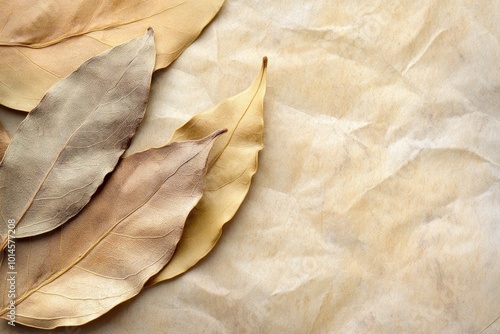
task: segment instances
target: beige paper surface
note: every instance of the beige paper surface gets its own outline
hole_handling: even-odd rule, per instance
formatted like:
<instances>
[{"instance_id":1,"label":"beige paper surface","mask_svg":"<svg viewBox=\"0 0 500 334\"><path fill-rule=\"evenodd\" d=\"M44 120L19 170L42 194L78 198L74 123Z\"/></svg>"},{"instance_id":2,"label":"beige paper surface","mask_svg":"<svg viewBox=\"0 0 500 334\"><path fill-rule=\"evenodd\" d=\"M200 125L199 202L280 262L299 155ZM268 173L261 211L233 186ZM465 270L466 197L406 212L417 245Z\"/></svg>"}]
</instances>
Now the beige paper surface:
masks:
<instances>
[{"instance_id":1,"label":"beige paper surface","mask_svg":"<svg viewBox=\"0 0 500 334\"><path fill-rule=\"evenodd\" d=\"M171 67L155 74L151 97L146 115L129 153L165 143L174 129L195 114L245 89L257 75L263 55L269 56L267 95L265 101L265 144L251 191L235 218L230 222L213 252L189 272L174 280L154 286L97 320L78 328L59 328L53 333L480 333L500 333L500 294L500 46L500 2L492 1L286 1L227 0L219 15ZM22 115L1 109L0 118L11 135ZM44 332L20 327L13 328L1 323L1 333L35 333Z\"/></svg>"}]
</instances>

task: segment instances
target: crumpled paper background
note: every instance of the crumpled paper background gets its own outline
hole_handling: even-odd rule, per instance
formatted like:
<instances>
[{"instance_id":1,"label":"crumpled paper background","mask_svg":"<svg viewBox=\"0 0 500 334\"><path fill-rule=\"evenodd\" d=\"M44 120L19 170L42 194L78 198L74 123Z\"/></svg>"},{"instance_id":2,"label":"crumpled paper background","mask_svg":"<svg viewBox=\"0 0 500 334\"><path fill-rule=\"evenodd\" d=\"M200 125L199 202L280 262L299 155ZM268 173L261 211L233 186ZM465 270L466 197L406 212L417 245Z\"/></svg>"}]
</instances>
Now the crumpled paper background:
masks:
<instances>
[{"instance_id":1,"label":"crumpled paper background","mask_svg":"<svg viewBox=\"0 0 500 334\"><path fill-rule=\"evenodd\" d=\"M227 227L214 251L191 271L174 280L153 286L99 319L79 328L56 328L55 333L453 333L500 333L500 141L500 47L500 2L496 1L289 1L227 0L218 16L172 66L156 73L146 117L129 153L165 143L175 128L194 115L247 88L258 73L263 55L269 56L268 87L265 103L265 146L259 157L260 167L246 201ZM0 117L11 135L23 115L3 110ZM38 333L43 331L7 326L2 322L1 333Z\"/></svg>"}]
</instances>

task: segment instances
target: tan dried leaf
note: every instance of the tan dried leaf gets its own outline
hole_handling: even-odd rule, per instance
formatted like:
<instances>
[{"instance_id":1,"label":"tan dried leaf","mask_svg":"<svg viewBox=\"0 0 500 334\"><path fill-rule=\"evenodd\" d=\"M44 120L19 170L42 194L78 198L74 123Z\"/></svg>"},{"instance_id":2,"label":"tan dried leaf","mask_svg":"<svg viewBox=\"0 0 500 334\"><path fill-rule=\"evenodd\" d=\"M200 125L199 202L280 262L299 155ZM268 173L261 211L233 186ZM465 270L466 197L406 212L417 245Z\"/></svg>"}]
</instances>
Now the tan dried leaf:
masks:
<instances>
[{"instance_id":1,"label":"tan dried leaf","mask_svg":"<svg viewBox=\"0 0 500 334\"><path fill-rule=\"evenodd\" d=\"M219 131L201 140L171 143L167 146L138 153L123 159L89 204L74 218L59 229L41 236L16 241L17 300L16 322L33 327L48 329L60 326L71 326L83 324L103 314L115 306L139 293L147 279L162 269L170 259L183 230L183 226L190 211L197 203L202 195L208 155L214 140L223 131ZM0 270L3 285L0 290L6 291L8 267L5 260ZM3 300L0 316L8 319L8 294L2 294Z\"/></svg>"},{"instance_id":2,"label":"tan dried leaf","mask_svg":"<svg viewBox=\"0 0 500 334\"><path fill-rule=\"evenodd\" d=\"M151 29L144 36L114 48L85 62L79 69L50 89L42 101L24 120L13 137L0 166L0 210L1 216L0 233L2 249L7 241L7 220L12 219L16 221L16 238L41 234L57 227L79 212L102 182L106 174L112 171L126 148L144 114L155 58L154 37Z\"/></svg>"},{"instance_id":3,"label":"tan dried leaf","mask_svg":"<svg viewBox=\"0 0 500 334\"><path fill-rule=\"evenodd\" d=\"M250 87L240 94L225 100L212 109L196 115L184 125L177 129L172 136L171 141L200 139L218 128L223 127L229 129L229 134L218 140L209 156L209 164L203 197L189 216L184 233L172 259L162 271L153 277L147 284L151 285L176 276L186 271L207 255L217 242L221 235L223 226L234 216L247 194L251 183L252 176L256 173L258 165L258 153L263 147L263 103L266 87L266 76L267 58L264 58L260 73Z\"/></svg>"},{"instance_id":4,"label":"tan dried leaf","mask_svg":"<svg viewBox=\"0 0 500 334\"><path fill-rule=\"evenodd\" d=\"M10 139L1 122L0 123L0 161L1 161L8 146L10 142Z\"/></svg>"},{"instance_id":5,"label":"tan dried leaf","mask_svg":"<svg viewBox=\"0 0 500 334\"><path fill-rule=\"evenodd\" d=\"M155 69L166 67L182 53L197 37L218 12L225 0L161 0L136 2L113 0L40 1L28 0L26 1L4 1L0 7L0 21L3 25L0 34L0 103L11 108L28 111L34 107L51 86L72 72L87 59L108 49L140 35L149 27L153 28L157 37L157 59Z\"/></svg>"}]
</instances>

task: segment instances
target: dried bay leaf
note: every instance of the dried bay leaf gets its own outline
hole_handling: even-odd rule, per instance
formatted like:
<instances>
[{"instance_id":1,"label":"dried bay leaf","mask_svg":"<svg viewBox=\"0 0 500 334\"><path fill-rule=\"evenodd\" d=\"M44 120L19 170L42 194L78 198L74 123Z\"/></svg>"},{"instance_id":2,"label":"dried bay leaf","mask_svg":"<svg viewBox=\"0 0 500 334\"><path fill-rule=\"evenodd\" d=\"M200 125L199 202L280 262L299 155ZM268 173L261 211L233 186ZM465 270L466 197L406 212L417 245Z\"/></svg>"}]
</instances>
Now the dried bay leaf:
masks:
<instances>
[{"instance_id":1,"label":"dried bay leaf","mask_svg":"<svg viewBox=\"0 0 500 334\"><path fill-rule=\"evenodd\" d=\"M238 95L223 101L217 106L194 117L174 132L171 141L190 140L201 138L218 128L223 127L228 129L229 133L218 141L210 153L208 170L205 183L205 189L201 200L189 216L183 235L172 259L164 269L148 281L147 285L151 285L176 276L183 273L193 266L210 252L217 242L221 235L223 225L229 221L235 214L243 201L250 187L252 176L256 173L258 165L258 153L263 147L263 103L266 87L266 76L267 60L265 56L260 73L250 87Z\"/></svg>"},{"instance_id":2,"label":"dried bay leaf","mask_svg":"<svg viewBox=\"0 0 500 334\"><path fill-rule=\"evenodd\" d=\"M29 0L26 1L3 2L0 8L0 22L4 22L0 37L0 103L11 108L27 111L32 109L51 86L72 72L85 60L134 37L140 36L146 28L152 27L157 37L157 57L155 69L164 68L174 60L196 39L203 29L213 18L222 6L224 0L162 0L130 3L129 1L109 0L87 0L48 2Z\"/></svg>"},{"instance_id":3,"label":"dried bay leaf","mask_svg":"<svg viewBox=\"0 0 500 334\"><path fill-rule=\"evenodd\" d=\"M1 122L0 123L0 161L1 161L8 146L10 142L10 139Z\"/></svg>"},{"instance_id":4,"label":"dried bay leaf","mask_svg":"<svg viewBox=\"0 0 500 334\"><path fill-rule=\"evenodd\" d=\"M47 329L62 326L80 325L98 317L113 307L139 293L147 279L163 268L170 258L180 237L188 214L198 202L202 194L208 154L216 137L224 131L219 131L199 141L175 142L161 148L147 150L122 159L115 170L86 207L67 224L58 229L41 236L16 241L17 299L16 322L30 326ZM8 295L4 294L0 316L7 318ZM0 270L4 292L8 269L5 261Z\"/></svg>"},{"instance_id":5,"label":"dried bay leaf","mask_svg":"<svg viewBox=\"0 0 500 334\"><path fill-rule=\"evenodd\" d=\"M14 135L0 166L0 210L1 216L0 233L3 248L6 242L7 230L7 220L14 219L16 223L16 237L27 237L47 232L62 224L77 213L86 205L106 174L113 170L128 144L144 114L155 60L155 50L153 34L151 28L144 36L125 43L87 61L75 72L51 88L40 103L23 121Z\"/></svg>"}]
</instances>

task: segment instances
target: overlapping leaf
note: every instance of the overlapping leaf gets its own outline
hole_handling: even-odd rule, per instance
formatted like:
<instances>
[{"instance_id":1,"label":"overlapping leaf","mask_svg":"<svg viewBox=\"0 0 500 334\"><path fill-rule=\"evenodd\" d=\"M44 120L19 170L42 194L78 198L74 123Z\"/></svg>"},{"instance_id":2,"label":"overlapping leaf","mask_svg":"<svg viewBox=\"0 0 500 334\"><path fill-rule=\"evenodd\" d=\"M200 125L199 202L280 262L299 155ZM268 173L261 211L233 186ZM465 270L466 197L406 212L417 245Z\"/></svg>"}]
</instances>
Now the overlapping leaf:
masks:
<instances>
[{"instance_id":1,"label":"overlapping leaf","mask_svg":"<svg viewBox=\"0 0 500 334\"><path fill-rule=\"evenodd\" d=\"M0 211L1 215L0 234L2 246L6 246L7 220L12 219L17 223L16 237L32 236L52 230L76 214L86 205L106 174L113 169L126 148L144 114L155 60L155 49L152 29L143 36L114 48L85 62L79 69L50 89L42 101L23 121L16 132L0 166Z\"/></svg>"},{"instance_id":2,"label":"overlapping leaf","mask_svg":"<svg viewBox=\"0 0 500 334\"><path fill-rule=\"evenodd\" d=\"M1 122L0 123L0 161L1 161L8 146L10 142L10 139Z\"/></svg>"},{"instance_id":3,"label":"overlapping leaf","mask_svg":"<svg viewBox=\"0 0 500 334\"><path fill-rule=\"evenodd\" d=\"M85 60L110 48L142 34L149 26L154 28L157 38L157 60L155 69L164 68L179 56L188 45L192 43L220 9L225 0L160 0L135 2L115 0L36 1L12 1L0 0L0 21L3 25L0 34L0 103L11 108L28 111L34 107L51 86L75 70Z\"/></svg>"},{"instance_id":4,"label":"overlapping leaf","mask_svg":"<svg viewBox=\"0 0 500 334\"><path fill-rule=\"evenodd\" d=\"M224 131L219 131L199 141L176 142L160 148L137 153L122 160L101 189L78 215L62 227L42 236L17 241L17 298L16 321L33 327L46 328L82 324L99 316L118 304L136 295L141 289L148 278L158 272L169 260L181 235L188 214L197 203L202 195L208 155L214 139ZM1 269L1 284L5 285L8 269L5 261ZM8 301L5 296L0 313L6 319Z\"/></svg>"},{"instance_id":5,"label":"overlapping leaf","mask_svg":"<svg viewBox=\"0 0 500 334\"><path fill-rule=\"evenodd\" d=\"M223 225L233 217L244 199L257 168L258 154L263 145L263 101L266 83L266 57L260 74L248 90L223 102L213 109L198 115L175 132L168 146L135 154L123 160L89 204L90 197L125 149L144 111L152 69L168 66L197 36L218 11L224 0L201 1L156 1L132 4L115 0L50 3L28 1L17 3L5 2L0 9L0 19L5 23L0 32L0 64L6 64L0 76L0 104L27 111L35 105L48 87L70 73L84 60L139 33L149 26L154 26L159 35L156 67L143 56L153 36L143 36L141 49L134 55L120 56L116 48L104 55L88 61L76 72L53 88L20 126L0 168L0 233L5 247L7 218L18 222L17 237L36 236L17 241L17 276L16 321L29 326L47 329L59 326L78 325L90 321L137 294L146 283L150 285L175 276L189 269L213 248L220 236ZM0 266L0 289L5 291L9 269L5 260ZM229 134L215 144L213 152L209 153L221 127L229 127ZM4 293L0 315L7 319L9 301ZM123 110L131 112L117 121L114 117ZM141 76L146 68L149 74L146 87ZM113 65L116 58L123 71ZM173 258L174 250L181 239Z\"/></svg>"},{"instance_id":6,"label":"overlapping leaf","mask_svg":"<svg viewBox=\"0 0 500 334\"><path fill-rule=\"evenodd\" d=\"M201 200L189 216L184 233L172 259L166 267L149 281L148 286L178 275L188 270L207 254L215 245L221 235L223 225L233 217L243 201L249 189L252 177L256 172L258 165L258 152L263 148L263 103L266 87L266 74L267 58L264 58L261 72L249 88L235 97L225 100L212 109L199 114L174 132L171 141L200 139L218 128L223 127L228 129L229 133L218 141L210 154L205 189Z\"/></svg>"}]
</instances>

